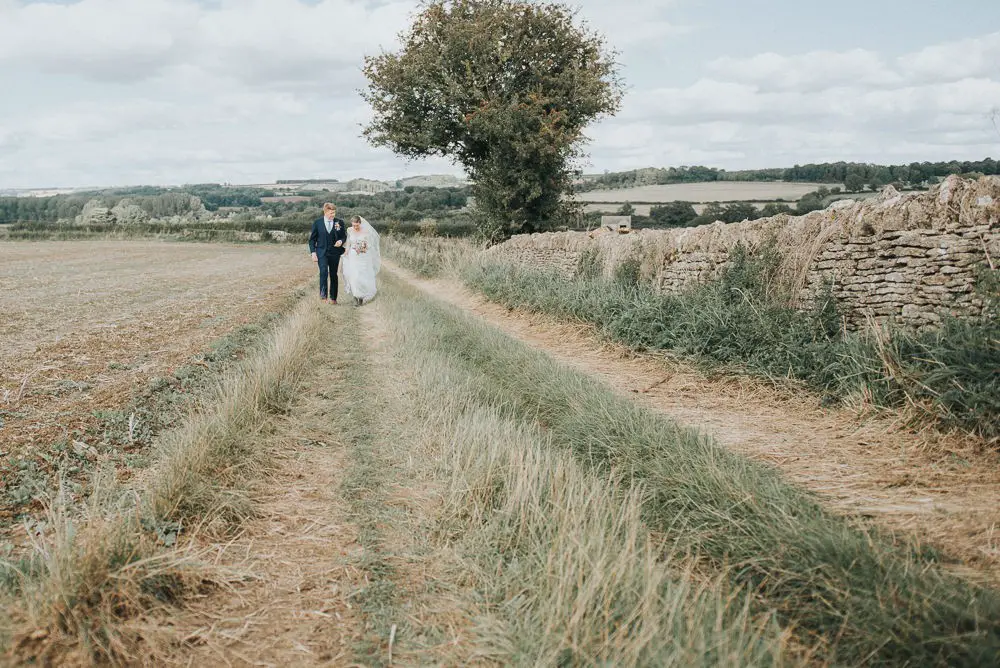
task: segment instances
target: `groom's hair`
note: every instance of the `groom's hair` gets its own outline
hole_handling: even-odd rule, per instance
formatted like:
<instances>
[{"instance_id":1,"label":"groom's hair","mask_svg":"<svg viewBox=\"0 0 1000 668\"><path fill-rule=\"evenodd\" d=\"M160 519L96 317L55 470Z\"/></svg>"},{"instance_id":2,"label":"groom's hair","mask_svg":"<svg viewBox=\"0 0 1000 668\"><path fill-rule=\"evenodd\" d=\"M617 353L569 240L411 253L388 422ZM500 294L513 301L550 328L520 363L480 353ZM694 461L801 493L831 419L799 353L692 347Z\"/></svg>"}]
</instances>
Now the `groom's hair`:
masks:
<instances>
[{"instance_id":1,"label":"groom's hair","mask_svg":"<svg viewBox=\"0 0 1000 668\"><path fill-rule=\"evenodd\" d=\"M323 204L323 210L324 214L329 211L335 213L337 208L335 204L328 202Z\"/></svg>"}]
</instances>

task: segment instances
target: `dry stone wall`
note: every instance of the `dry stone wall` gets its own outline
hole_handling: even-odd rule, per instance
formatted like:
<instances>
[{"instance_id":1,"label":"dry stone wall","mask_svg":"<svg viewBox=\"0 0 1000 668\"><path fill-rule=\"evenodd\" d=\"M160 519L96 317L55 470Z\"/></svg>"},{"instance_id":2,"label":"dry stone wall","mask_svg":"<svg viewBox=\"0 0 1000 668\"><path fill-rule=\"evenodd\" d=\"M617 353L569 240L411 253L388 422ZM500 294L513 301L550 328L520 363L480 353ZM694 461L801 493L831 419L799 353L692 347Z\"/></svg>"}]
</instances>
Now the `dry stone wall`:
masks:
<instances>
[{"instance_id":1,"label":"dry stone wall","mask_svg":"<svg viewBox=\"0 0 1000 668\"><path fill-rule=\"evenodd\" d=\"M966 316L979 314L983 305L973 288L977 267L1000 262L1000 177L991 176L973 180L952 176L928 192L900 194L890 187L874 198L860 201L840 200L826 209L801 216L784 215L732 224L716 223L700 227L665 230L638 230L628 234L568 232L520 235L485 252L502 260L554 269L568 277L576 273L582 261L599 256L603 272L609 277L624 260L640 258L644 278L660 291L672 294L718 277L730 259L733 248L740 243L752 249L773 242L783 257L782 275L800 305L806 305L829 289L837 299L849 327L856 328L869 321L890 322L920 329L936 325L944 314Z\"/></svg>"}]
</instances>

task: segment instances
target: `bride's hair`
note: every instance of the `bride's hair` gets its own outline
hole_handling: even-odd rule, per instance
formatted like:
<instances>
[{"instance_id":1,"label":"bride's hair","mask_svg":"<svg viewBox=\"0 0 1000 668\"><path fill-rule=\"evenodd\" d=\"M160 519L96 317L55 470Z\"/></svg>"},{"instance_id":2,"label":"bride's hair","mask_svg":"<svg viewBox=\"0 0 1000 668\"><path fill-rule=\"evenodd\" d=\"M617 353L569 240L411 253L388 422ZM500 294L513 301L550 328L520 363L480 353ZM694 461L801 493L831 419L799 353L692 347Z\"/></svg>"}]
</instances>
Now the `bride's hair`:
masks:
<instances>
[{"instance_id":1,"label":"bride's hair","mask_svg":"<svg viewBox=\"0 0 1000 668\"><path fill-rule=\"evenodd\" d=\"M357 215L353 215L351 218L351 223L360 222L361 220L361 216Z\"/></svg>"}]
</instances>

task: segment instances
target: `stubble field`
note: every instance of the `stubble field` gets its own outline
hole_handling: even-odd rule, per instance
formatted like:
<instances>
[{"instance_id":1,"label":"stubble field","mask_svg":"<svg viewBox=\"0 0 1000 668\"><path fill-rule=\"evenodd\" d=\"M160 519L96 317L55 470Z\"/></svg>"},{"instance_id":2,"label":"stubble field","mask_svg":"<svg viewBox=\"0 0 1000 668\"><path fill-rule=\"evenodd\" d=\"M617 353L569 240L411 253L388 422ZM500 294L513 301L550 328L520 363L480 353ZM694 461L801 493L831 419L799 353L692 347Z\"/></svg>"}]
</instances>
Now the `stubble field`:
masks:
<instances>
[{"instance_id":1,"label":"stubble field","mask_svg":"<svg viewBox=\"0 0 1000 668\"><path fill-rule=\"evenodd\" d=\"M619 211L624 201L620 202L597 202L585 204L583 208L584 212L599 212L607 214L614 214ZM652 204L635 204L628 200L624 200L629 202L635 211L635 215L649 216L652 208L658 205ZM697 214L701 215L709 205L705 203L698 203L691 205ZM756 201L748 202L761 210L769 202Z\"/></svg>"},{"instance_id":2,"label":"stubble field","mask_svg":"<svg viewBox=\"0 0 1000 668\"><path fill-rule=\"evenodd\" d=\"M43 497L52 474L66 465L67 453L93 459L102 456L99 430L157 378L169 377L217 340L286 308L292 295L311 275L313 267L302 247L99 241L95 242L7 243L0 245L0 475L0 525ZM130 441L147 427L135 416L127 416Z\"/></svg>"},{"instance_id":3,"label":"stubble field","mask_svg":"<svg viewBox=\"0 0 1000 668\"><path fill-rule=\"evenodd\" d=\"M621 189L591 191L578 193L575 198L582 202L597 203L662 203L676 201L700 202L771 201L778 199L794 201L822 186L830 187L831 184L779 182L704 182L700 183L652 185Z\"/></svg>"}]
</instances>

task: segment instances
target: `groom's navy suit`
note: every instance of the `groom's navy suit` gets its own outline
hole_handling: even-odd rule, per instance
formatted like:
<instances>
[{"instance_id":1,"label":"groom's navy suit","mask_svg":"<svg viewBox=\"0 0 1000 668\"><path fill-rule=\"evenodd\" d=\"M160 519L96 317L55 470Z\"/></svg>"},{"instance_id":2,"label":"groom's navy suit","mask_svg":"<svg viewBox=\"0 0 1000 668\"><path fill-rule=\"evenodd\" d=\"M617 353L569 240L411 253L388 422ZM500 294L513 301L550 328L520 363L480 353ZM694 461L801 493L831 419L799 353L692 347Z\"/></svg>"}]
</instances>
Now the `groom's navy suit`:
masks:
<instances>
[{"instance_id":1,"label":"groom's navy suit","mask_svg":"<svg viewBox=\"0 0 1000 668\"><path fill-rule=\"evenodd\" d=\"M346 227L344 221L335 217L332 222L332 229L328 233L324 217L319 217L313 224L309 239L309 251L317 255L317 263L319 267L320 293L321 298L329 298L336 301L338 292L338 280L337 275L340 258L344 252L347 238L346 233ZM335 246L336 241L342 241L342 246ZM327 287L329 277L329 293Z\"/></svg>"}]
</instances>

